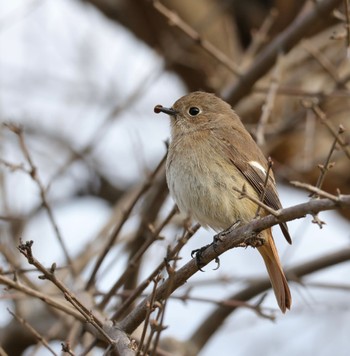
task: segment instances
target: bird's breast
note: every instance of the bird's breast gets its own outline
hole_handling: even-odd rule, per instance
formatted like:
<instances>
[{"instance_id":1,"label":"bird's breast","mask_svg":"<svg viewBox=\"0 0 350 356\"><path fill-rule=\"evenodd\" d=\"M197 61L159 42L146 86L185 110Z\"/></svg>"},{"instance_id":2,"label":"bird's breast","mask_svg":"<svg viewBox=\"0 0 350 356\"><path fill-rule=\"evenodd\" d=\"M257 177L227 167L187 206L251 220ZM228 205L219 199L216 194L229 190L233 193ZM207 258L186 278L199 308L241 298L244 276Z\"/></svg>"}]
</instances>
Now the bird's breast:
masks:
<instances>
[{"instance_id":1,"label":"bird's breast","mask_svg":"<svg viewBox=\"0 0 350 356\"><path fill-rule=\"evenodd\" d=\"M181 212L191 216L203 226L208 226L218 231L228 228L237 220L249 221L252 217L251 208L252 203L245 199L240 201L239 196L240 194L232 188L242 189L244 184L244 180L241 174L232 163L224 159L221 152L210 145L201 145L198 141L196 144L182 145L171 144L169 148L166 171L167 181L170 192Z\"/></svg>"}]
</instances>

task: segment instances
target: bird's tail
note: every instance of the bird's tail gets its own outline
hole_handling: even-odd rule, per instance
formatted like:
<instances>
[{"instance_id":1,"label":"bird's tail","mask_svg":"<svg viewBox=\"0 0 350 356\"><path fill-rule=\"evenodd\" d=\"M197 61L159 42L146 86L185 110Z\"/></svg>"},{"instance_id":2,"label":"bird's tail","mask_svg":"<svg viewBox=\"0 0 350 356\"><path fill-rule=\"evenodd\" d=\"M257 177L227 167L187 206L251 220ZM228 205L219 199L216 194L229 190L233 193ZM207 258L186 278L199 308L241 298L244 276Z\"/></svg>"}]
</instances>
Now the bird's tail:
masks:
<instances>
[{"instance_id":1,"label":"bird's tail","mask_svg":"<svg viewBox=\"0 0 350 356\"><path fill-rule=\"evenodd\" d=\"M286 309L290 309L292 300L290 290L285 276L282 267L275 244L272 236L271 229L268 229L263 232L267 238L265 244L258 248L258 250L263 258L268 272L273 289L275 295L279 306L282 312L285 313Z\"/></svg>"}]
</instances>

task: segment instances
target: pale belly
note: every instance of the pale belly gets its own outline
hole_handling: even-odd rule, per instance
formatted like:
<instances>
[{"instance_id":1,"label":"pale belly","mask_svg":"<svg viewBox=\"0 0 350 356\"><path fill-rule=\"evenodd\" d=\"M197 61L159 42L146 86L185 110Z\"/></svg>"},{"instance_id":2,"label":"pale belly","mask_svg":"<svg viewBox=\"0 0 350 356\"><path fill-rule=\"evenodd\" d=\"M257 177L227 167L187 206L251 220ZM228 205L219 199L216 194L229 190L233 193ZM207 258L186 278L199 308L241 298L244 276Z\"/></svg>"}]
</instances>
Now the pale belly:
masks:
<instances>
[{"instance_id":1,"label":"pale belly","mask_svg":"<svg viewBox=\"0 0 350 356\"><path fill-rule=\"evenodd\" d=\"M188 215L205 227L209 226L215 230L220 231L228 228L238 220L244 223L249 222L254 216L257 208L256 205L246 198L239 199L240 193L235 191L233 187L241 190L245 182L240 172L232 165L224 165L220 162L211 161L210 169L199 164L196 160L190 161L188 156L186 168L182 163L184 161L180 159L172 159L171 164L167 163L167 181L170 192L181 212ZM256 194L250 186L248 188L250 194ZM229 173L223 175L223 171Z\"/></svg>"}]
</instances>

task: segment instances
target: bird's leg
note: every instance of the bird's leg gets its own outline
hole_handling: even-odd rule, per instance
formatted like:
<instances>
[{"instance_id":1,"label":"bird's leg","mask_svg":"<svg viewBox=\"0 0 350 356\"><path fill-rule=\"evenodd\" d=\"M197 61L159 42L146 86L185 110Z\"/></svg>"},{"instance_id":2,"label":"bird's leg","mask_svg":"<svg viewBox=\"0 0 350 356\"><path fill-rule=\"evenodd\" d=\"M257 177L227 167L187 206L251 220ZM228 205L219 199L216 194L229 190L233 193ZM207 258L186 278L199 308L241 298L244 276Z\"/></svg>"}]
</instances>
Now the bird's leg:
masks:
<instances>
[{"instance_id":1,"label":"bird's leg","mask_svg":"<svg viewBox=\"0 0 350 356\"><path fill-rule=\"evenodd\" d=\"M213 242L214 244L222 241L222 237L223 238L229 234L241 224L241 222L242 221L238 220L237 221L233 223L230 227L215 235L214 236Z\"/></svg>"},{"instance_id":2,"label":"bird's leg","mask_svg":"<svg viewBox=\"0 0 350 356\"><path fill-rule=\"evenodd\" d=\"M227 235L240 225L240 220L238 220L227 229L213 236L213 242L191 252L191 256L192 258L196 257L196 263L199 270L203 272L202 268L200 268L204 266L203 265L201 261L201 257L204 251L212 245L215 253L216 251L217 255L215 261L217 265L215 269L213 270L217 270L220 266L220 260L217 251L217 247L219 242L221 242L223 237Z\"/></svg>"},{"instance_id":3,"label":"bird's leg","mask_svg":"<svg viewBox=\"0 0 350 356\"><path fill-rule=\"evenodd\" d=\"M250 246L254 248L256 248L260 247L265 244L265 239L263 238L261 232L260 234L256 234L254 233L245 240L240 246L242 247L246 247Z\"/></svg>"},{"instance_id":4,"label":"bird's leg","mask_svg":"<svg viewBox=\"0 0 350 356\"><path fill-rule=\"evenodd\" d=\"M260 247L265 243L265 239L263 238L261 234L252 233L252 235L245 239L246 240L237 246L242 247L246 247L250 246L254 248ZM214 251L215 249L215 245L218 241L222 241L222 238L229 234L242 223L241 222L240 220L238 220L232 225L227 229L214 236Z\"/></svg>"}]
</instances>

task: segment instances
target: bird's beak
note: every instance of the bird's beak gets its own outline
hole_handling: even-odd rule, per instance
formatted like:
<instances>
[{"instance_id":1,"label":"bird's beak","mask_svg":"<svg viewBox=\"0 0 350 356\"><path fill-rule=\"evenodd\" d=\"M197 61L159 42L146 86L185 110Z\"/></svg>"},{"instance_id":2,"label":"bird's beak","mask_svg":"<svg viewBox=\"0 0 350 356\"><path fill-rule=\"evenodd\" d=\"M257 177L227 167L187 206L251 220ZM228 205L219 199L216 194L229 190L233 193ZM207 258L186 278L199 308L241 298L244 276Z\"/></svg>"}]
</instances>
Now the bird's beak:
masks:
<instances>
[{"instance_id":1,"label":"bird's beak","mask_svg":"<svg viewBox=\"0 0 350 356\"><path fill-rule=\"evenodd\" d=\"M162 112L167 114L171 116L176 116L176 115L178 112L172 108L168 108L164 107L161 105L156 105L154 108L154 112L158 114L158 113Z\"/></svg>"}]
</instances>

